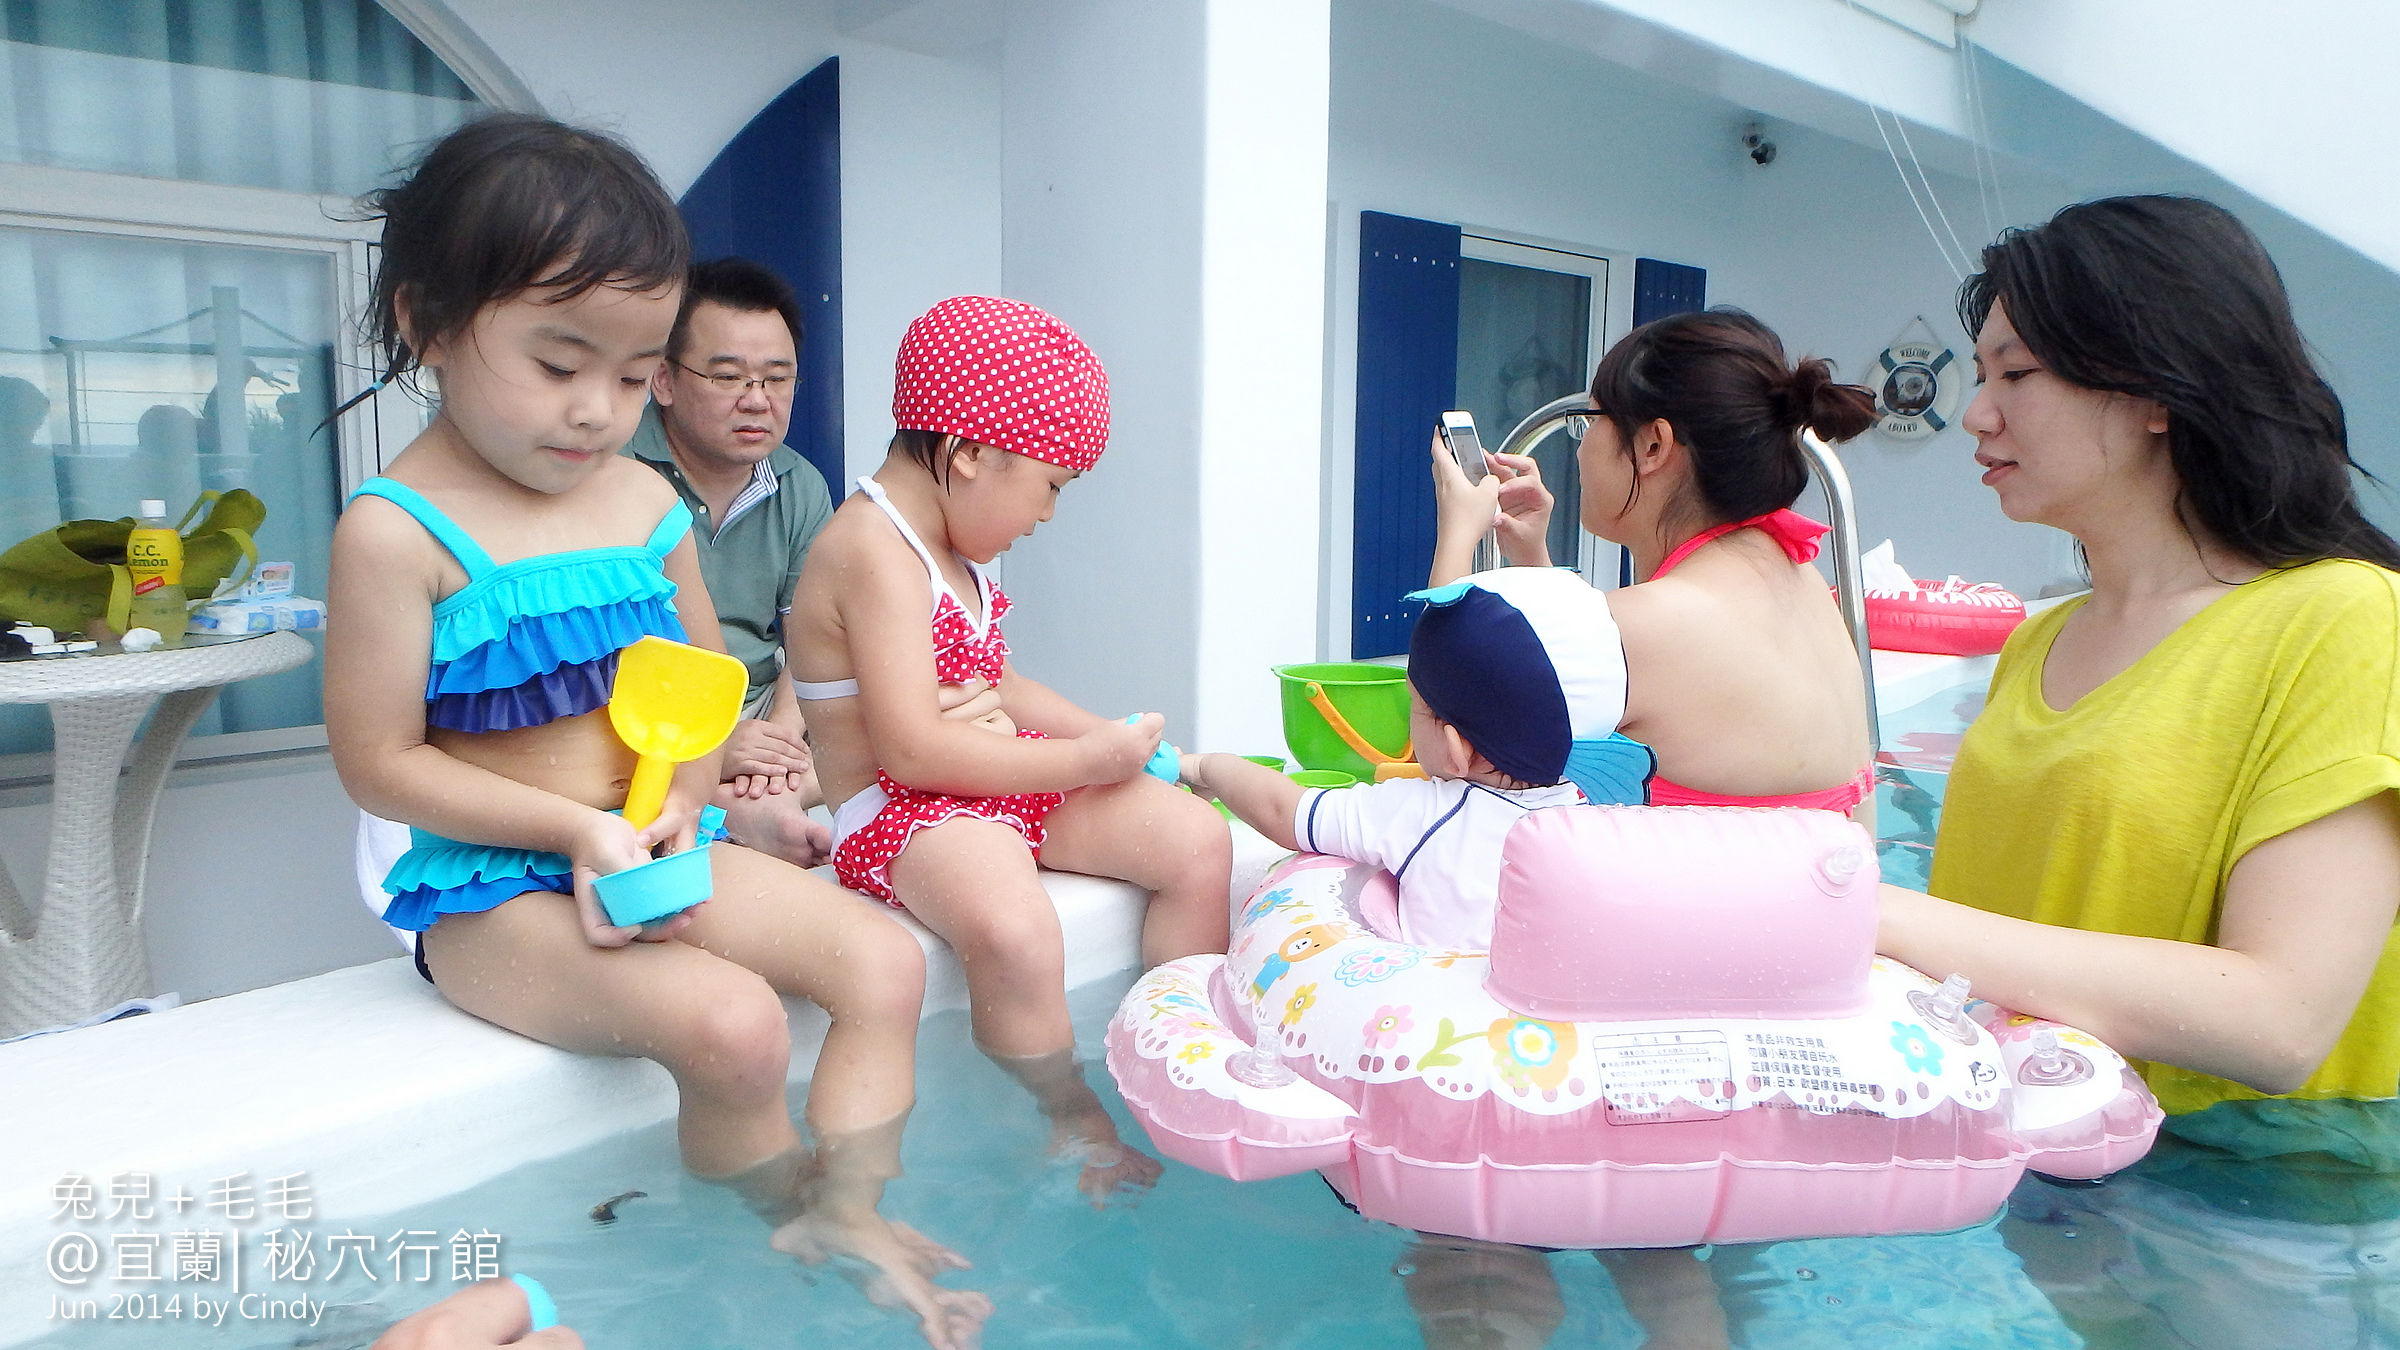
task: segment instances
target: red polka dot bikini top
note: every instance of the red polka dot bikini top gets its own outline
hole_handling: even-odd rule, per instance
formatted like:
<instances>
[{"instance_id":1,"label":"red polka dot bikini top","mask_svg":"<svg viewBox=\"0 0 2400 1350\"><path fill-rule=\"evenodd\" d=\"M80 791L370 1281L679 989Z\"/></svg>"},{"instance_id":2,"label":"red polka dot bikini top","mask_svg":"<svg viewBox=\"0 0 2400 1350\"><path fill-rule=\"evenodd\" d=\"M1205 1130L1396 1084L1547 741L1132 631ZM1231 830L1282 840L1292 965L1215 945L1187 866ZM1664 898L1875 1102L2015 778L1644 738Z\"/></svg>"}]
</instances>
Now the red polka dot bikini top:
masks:
<instances>
[{"instance_id":1,"label":"red polka dot bikini top","mask_svg":"<svg viewBox=\"0 0 2400 1350\"><path fill-rule=\"evenodd\" d=\"M1007 597L974 562L960 559L977 583L983 617L980 625L947 583L929 550L871 477L858 479L858 488L885 514L928 570L931 593L930 625L935 653L936 678L943 683L960 683L976 677L996 686L1002 678L1009 650L999 624L1011 607ZM819 682L791 680L796 695L803 700L824 700L856 696L859 691L855 678Z\"/></svg>"},{"instance_id":2,"label":"red polka dot bikini top","mask_svg":"<svg viewBox=\"0 0 2400 1350\"><path fill-rule=\"evenodd\" d=\"M946 581L932 554L872 478L860 478L858 486L887 516L929 571L932 607L930 617L937 679L943 683L960 683L975 677L996 685L1001 680L1009 648L999 625L1011 606L1003 591L973 562L961 559L976 582L983 619L979 625Z\"/></svg>"}]
</instances>

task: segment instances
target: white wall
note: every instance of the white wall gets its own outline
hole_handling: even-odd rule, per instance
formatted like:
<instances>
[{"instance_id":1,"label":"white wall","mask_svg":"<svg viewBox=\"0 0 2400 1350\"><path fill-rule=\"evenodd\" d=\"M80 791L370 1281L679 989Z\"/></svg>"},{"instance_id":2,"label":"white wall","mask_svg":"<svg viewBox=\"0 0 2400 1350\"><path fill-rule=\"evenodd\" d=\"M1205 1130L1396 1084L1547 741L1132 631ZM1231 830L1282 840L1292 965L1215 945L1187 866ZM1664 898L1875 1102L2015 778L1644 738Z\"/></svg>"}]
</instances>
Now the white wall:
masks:
<instances>
[{"instance_id":1,"label":"white wall","mask_svg":"<svg viewBox=\"0 0 2400 1350\"><path fill-rule=\"evenodd\" d=\"M1794 353L1824 355L1853 380L1912 317L1922 314L1965 355L1950 301L1957 282L1938 256L1888 160L1853 144L1785 122L1768 125L1781 153L1771 166L1752 165L1737 139L1752 115L1742 106L1434 3L1335 9L1331 191L1335 248L1330 280L1326 509L1337 545L1327 560L1324 654L1347 655L1359 212L1368 208L1707 267L1709 303L1744 307L1778 330ZM1894 537L1902 561L1922 574L1963 573L2035 591L2049 578L2050 544L1999 519L1975 481L1969 439L1954 430L1905 448L1871 434L1841 451L1856 490L1865 542ZM1973 205L1972 184L1936 176L1947 202Z\"/></svg>"},{"instance_id":2,"label":"white wall","mask_svg":"<svg viewBox=\"0 0 2400 1350\"><path fill-rule=\"evenodd\" d=\"M640 0L578 0L576 22L562 25L551 8L502 0L450 0L453 11L520 77L551 115L615 131L647 159L671 193L682 193L732 137L771 100L829 56L841 57L845 435L851 476L873 471L889 438L892 359L907 321L946 295L1000 290L1000 111L996 47L988 43L934 55L872 41L840 21L846 13L873 7L827 0L715 0L703 14L674 11Z\"/></svg>"},{"instance_id":3,"label":"white wall","mask_svg":"<svg viewBox=\"0 0 2400 1350\"><path fill-rule=\"evenodd\" d=\"M2011 0L1984 4L1967 31L2002 58L2262 200L2388 268L2400 266L2400 191L2384 164L2400 98L2389 64L2400 45L2400 7L2347 0L2292 0L2266 8L2244 0Z\"/></svg>"},{"instance_id":4,"label":"white wall","mask_svg":"<svg viewBox=\"0 0 2400 1350\"><path fill-rule=\"evenodd\" d=\"M930 56L853 40L841 44L845 428L850 477L872 473L881 463L890 437L894 358L908 322L951 294L1003 294L1001 243L1001 105L997 48L954 59Z\"/></svg>"},{"instance_id":5,"label":"white wall","mask_svg":"<svg viewBox=\"0 0 2400 1350\"><path fill-rule=\"evenodd\" d=\"M1650 69L1687 69L1699 89L1592 54L1586 46L1469 16L1469 1L1384 0L1335 8L1332 187L1334 251L1329 275L1326 514L1334 543L1324 569L1323 653L1347 654L1358 211L1370 208L1706 266L1710 303L1746 307L1780 332L1793 352L1825 355L1854 380L1909 319L1921 314L1965 359L1969 346L1954 317L1956 278L1937 251L1883 149L1768 118L1781 155L1763 169L1745 159L1737 139L1763 94L1783 89L1787 74L1751 75L1709 53L1649 52ZM2400 477L2400 396L2381 375L2400 361L2400 277L1987 56L2003 216L1985 216L1973 180L1933 170L1931 180L1961 242L1972 253L2002 224L2040 221L2068 201L2121 191L2185 191L2221 200L2259 231L2287 275L2302 322L2351 411L2354 452L2379 475ZM2007 523L1975 478L1971 439L1955 429L1906 446L1871 433L1841 450L1856 491L1865 543L1893 537L1902 561L1918 574L1997 580L2030 596L2073 573L2072 553L2053 531ZM1472 2L1518 21L1596 6ZM2370 509L2387 522L2397 513L2370 495Z\"/></svg>"},{"instance_id":6,"label":"white wall","mask_svg":"<svg viewBox=\"0 0 2400 1350\"><path fill-rule=\"evenodd\" d=\"M2039 222L2068 201L2121 193L2165 192L2198 195L2223 205L2257 233L2286 280L2298 322L2322 370L2344 402L2353 458L2385 483L2400 484L2400 386L2390 376L2400 365L2400 273L2189 161L2022 71L1987 58L1983 64L1992 134L2002 153L2045 167L2064 183L2051 197L2009 198L2010 216L2017 222ZM2368 485L2361 494L2367 513L2387 530L2400 529L2400 497ZM2379 189L2369 180L2358 189L2369 196Z\"/></svg>"},{"instance_id":7,"label":"white wall","mask_svg":"<svg viewBox=\"0 0 2400 1350\"><path fill-rule=\"evenodd\" d=\"M217 996L397 954L401 948L358 898L350 859L357 816L322 753L251 765L190 768L176 772L159 805L152 845L144 935L155 990L194 999ZM0 858L31 903L42 891L50 810L47 789L0 792Z\"/></svg>"},{"instance_id":8,"label":"white wall","mask_svg":"<svg viewBox=\"0 0 2400 1350\"><path fill-rule=\"evenodd\" d=\"M1197 494L1201 276L1203 17L1199 5L1122 5L1109 0L1043 0L1009 6L1004 47L1003 281L1006 295L1040 305L1070 324L1100 355L1109 372L1112 416L1110 447L1096 468L1063 491L1055 519L1006 554L1005 582L1023 606L1008 622L1017 666L1099 713L1162 711L1178 732L1189 727L1195 706L1197 525L1191 505Z\"/></svg>"}]
</instances>

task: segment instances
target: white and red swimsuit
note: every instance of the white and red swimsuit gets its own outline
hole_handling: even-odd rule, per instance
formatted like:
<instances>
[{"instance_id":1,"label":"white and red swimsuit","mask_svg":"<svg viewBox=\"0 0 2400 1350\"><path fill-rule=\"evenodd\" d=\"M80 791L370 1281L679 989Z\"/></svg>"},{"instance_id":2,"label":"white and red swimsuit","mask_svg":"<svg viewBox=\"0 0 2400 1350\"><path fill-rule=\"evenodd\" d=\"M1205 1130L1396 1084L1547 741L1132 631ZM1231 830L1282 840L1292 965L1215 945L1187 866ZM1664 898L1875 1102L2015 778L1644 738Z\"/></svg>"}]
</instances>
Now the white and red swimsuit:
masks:
<instances>
[{"instance_id":1,"label":"white and red swimsuit","mask_svg":"<svg viewBox=\"0 0 2400 1350\"><path fill-rule=\"evenodd\" d=\"M835 813L833 862L842 885L897 906L887 871L916 831L962 816L1007 824L1023 836L1037 860L1046 837L1045 817L1065 799L1057 792L1018 793L987 797L958 797L903 786L879 768L875 782L839 806ZM937 680L947 684L978 678L999 685L1009 650L999 624L1010 608L1006 595L971 561L965 564L977 583L983 620L979 624L948 585L931 554L872 478L861 478L857 487L886 514L929 570L932 603L930 617ZM793 682L801 698L837 697L856 693L855 681ZM1019 729L1020 738L1043 739L1042 732Z\"/></svg>"}]
</instances>

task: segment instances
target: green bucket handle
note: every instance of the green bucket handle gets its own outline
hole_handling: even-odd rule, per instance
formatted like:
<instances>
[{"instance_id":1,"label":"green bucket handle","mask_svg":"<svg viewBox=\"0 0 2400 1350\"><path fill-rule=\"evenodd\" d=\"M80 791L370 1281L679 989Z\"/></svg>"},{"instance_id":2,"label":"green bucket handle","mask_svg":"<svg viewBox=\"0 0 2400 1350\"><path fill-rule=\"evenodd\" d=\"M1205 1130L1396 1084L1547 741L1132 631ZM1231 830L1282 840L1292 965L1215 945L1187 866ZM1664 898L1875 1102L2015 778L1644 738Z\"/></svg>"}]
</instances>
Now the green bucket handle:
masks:
<instances>
[{"instance_id":1,"label":"green bucket handle","mask_svg":"<svg viewBox=\"0 0 2400 1350\"><path fill-rule=\"evenodd\" d=\"M1384 754L1366 740L1339 711L1317 681L1304 681L1305 694L1312 707L1320 714L1335 733L1348 747L1371 765L1380 766L1410 761L1412 746L1405 743L1397 756Z\"/></svg>"}]
</instances>

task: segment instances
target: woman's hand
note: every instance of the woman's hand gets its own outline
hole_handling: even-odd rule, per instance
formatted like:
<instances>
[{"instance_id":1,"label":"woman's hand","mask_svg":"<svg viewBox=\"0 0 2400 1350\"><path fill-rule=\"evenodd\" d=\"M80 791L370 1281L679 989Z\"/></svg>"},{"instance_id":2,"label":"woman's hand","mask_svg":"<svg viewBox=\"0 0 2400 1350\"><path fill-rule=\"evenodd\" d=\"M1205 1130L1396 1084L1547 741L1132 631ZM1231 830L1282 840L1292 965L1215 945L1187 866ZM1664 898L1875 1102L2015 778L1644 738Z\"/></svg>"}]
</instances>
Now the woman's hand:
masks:
<instances>
[{"instance_id":1,"label":"woman's hand","mask_svg":"<svg viewBox=\"0 0 2400 1350\"><path fill-rule=\"evenodd\" d=\"M1481 482L1471 483L1438 431L1431 440L1430 453L1437 508L1437 539L1442 545L1462 541L1470 548L1495 525L1499 507L1499 483L1496 475L1487 474Z\"/></svg>"},{"instance_id":2,"label":"woman's hand","mask_svg":"<svg viewBox=\"0 0 2400 1350\"><path fill-rule=\"evenodd\" d=\"M1133 723L1104 720L1073 741L1085 754L1088 782L1095 785L1121 782L1141 773L1163 737L1164 717L1156 713L1146 713Z\"/></svg>"},{"instance_id":3,"label":"woman's hand","mask_svg":"<svg viewBox=\"0 0 2400 1350\"><path fill-rule=\"evenodd\" d=\"M1555 499L1541 479L1538 463L1531 456L1488 453L1485 458L1491 471L1487 482L1497 481L1497 506L1499 513L1496 526L1501 554L1511 565L1546 566L1550 563L1547 540Z\"/></svg>"},{"instance_id":4,"label":"woman's hand","mask_svg":"<svg viewBox=\"0 0 2400 1350\"><path fill-rule=\"evenodd\" d=\"M1537 465L1529 456L1486 454L1488 473L1481 482L1471 484L1437 432L1430 453L1437 505L1437 537L1429 583L1436 586L1447 585L1474 570L1474 550L1485 534L1497 528L1502 556L1512 565L1548 566L1547 531L1554 500L1542 482Z\"/></svg>"}]
</instances>

